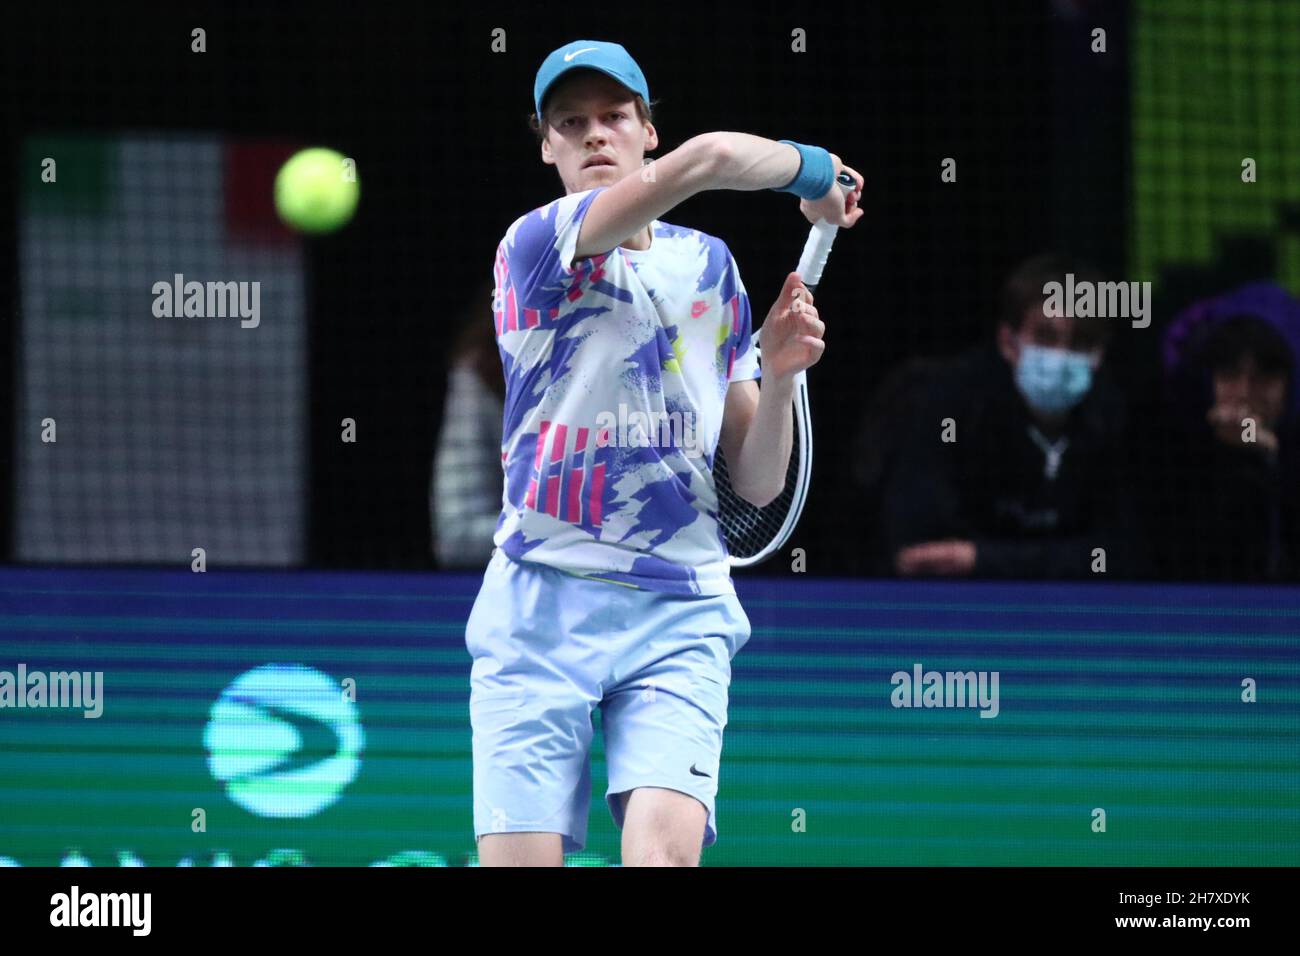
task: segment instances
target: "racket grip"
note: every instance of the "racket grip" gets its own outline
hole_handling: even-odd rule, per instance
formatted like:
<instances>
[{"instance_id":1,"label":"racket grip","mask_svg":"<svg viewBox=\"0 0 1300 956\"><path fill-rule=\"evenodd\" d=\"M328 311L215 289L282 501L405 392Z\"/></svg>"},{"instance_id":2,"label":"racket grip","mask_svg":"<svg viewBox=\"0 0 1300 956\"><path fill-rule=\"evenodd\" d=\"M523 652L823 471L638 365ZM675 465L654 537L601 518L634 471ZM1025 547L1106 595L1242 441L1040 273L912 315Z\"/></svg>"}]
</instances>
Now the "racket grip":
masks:
<instances>
[{"instance_id":1,"label":"racket grip","mask_svg":"<svg viewBox=\"0 0 1300 956\"><path fill-rule=\"evenodd\" d=\"M823 220L814 224L807 239L796 270L806 286L813 288L818 285L836 235L838 227Z\"/></svg>"},{"instance_id":2,"label":"racket grip","mask_svg":"<svg viewBox=\"0 0 1300 956\"><path fill-rule=\"evenodd\" d=\"M812 226L799 261L797 272L804 284L813 290L819 283L822 273L839 227L822 220ZM845 195L853 191L857 185L853 177L846 172L841 172L835 181Z\"/></svg>"}]
</instances>

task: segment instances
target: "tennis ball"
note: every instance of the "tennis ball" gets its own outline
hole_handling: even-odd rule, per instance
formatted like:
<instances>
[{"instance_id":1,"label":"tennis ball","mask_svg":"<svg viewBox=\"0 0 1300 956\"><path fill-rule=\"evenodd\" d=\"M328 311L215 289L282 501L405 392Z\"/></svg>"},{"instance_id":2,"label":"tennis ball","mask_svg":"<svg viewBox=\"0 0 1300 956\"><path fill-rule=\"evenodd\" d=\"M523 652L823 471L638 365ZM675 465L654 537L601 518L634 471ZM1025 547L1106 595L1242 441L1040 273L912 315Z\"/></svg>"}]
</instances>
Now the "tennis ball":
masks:
<instances>
[{"instance_id":1,"label":"tennis ball","mask_svg":"<svg viewBox=\"0 0 1300 956\"><path fill-rule=\"evenodd\" d=\"M354 163L332 149L317 147L302 150L288 159L277 174L274 186L274 200L279 217L290 227L305 233L322 234L336 230L351 219L359 200L359 186Z\"/></svg>"}]
</instances>

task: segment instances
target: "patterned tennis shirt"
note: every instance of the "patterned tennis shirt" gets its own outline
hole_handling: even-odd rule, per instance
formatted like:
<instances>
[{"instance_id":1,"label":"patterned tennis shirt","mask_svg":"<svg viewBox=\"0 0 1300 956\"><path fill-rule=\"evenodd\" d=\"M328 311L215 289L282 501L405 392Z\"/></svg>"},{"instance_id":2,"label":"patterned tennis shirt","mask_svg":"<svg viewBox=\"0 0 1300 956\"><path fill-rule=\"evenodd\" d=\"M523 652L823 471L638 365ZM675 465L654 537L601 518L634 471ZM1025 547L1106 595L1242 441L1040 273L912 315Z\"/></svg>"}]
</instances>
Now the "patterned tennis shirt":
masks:
<instances>
[{"instance_id":1,"label":"patterned tennis shirt","mask_svg":"<svg viewBox=\"0 0 1300 956\"><path fill-rule=\"evenodd\" d=\"M566 195L515 220L498 246L495 264L494 318L507 387L502 437L503 499L493 543L514 560L540 563L573 574L666 593L715 595L734 592L717 515L718 500L712 472L729 382L759 378L757 355L751 341L751 306L732 255L723 241L700 231L654 220L650 249L639 251L621 248L572 263L581 223L600 188Z\"/></svg>"}]
</instances>

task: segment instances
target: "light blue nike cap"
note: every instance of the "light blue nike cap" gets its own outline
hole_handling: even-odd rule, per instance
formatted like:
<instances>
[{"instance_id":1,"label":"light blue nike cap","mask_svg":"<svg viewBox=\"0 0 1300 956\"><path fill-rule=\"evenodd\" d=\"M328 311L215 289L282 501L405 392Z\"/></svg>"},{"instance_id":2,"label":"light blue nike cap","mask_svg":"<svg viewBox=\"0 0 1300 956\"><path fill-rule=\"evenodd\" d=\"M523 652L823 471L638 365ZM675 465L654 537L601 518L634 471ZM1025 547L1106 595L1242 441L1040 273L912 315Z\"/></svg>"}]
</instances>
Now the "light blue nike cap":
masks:
<instances>
[{"instance_id":1,"label":"light blue nike cap","mask_svg":"<svg viewBox=\"0 0 1300 956\"><path fill-rule=\"evenodd\" d=\"M650 99L647 83L642 70L623 46L613 42L589 40L575 40L557 49L548 55L537 72L534 87L535 108L538 116L542 115L542 103L548 91L562 75L575 68L594 69L609 76L643 98L648 104Z\"/></svg>"}]
</instances>

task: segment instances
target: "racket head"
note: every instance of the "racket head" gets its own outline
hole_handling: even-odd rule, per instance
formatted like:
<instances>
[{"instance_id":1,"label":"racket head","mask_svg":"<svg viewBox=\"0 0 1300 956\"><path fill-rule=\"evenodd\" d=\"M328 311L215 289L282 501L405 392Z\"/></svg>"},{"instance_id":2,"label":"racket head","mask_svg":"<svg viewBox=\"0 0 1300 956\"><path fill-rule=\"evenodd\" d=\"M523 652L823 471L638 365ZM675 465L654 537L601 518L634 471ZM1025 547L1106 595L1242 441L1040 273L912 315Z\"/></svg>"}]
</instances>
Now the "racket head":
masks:
<instances>
[{"instance_id":1,"label":"racket head","mask_svg":"<svg viewBox=\"0 0 1300 956\"><path fill-rule=\"evenodd\" d=\"M812 444L806 382L801 378L795 388L791 454L782 491L772 502L760 508L739 496L732 487L725 457L720 446L715 453L713 472L718 499L718 523L727 546L731 567L747 567L765 560L781 548L789 538L800 517L807 495L811 472Z\"/></svg>"}]
</instances>

